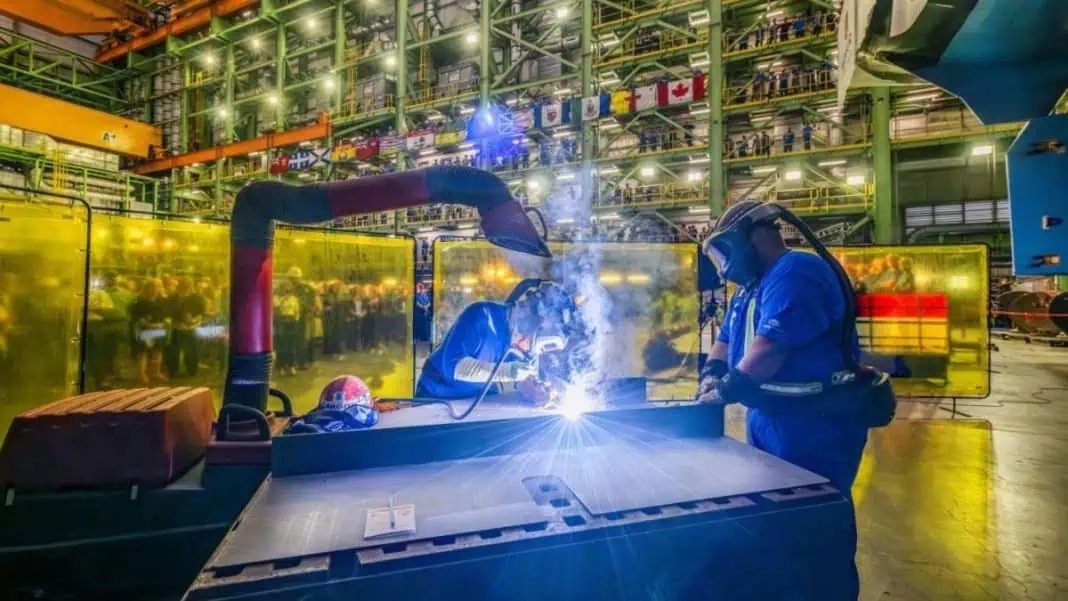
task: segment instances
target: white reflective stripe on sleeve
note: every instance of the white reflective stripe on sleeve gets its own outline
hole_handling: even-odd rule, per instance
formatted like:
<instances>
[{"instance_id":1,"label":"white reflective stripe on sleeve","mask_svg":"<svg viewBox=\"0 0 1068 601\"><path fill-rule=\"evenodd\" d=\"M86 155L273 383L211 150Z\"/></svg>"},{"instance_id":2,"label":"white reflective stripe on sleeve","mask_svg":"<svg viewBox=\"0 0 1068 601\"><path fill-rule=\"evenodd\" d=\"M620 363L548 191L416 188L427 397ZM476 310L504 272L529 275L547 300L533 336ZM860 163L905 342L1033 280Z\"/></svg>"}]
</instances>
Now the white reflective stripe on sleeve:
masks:
<instances>
[{"instance_id":1,"label":"white reflective stripe on sleeve","mask_svg":"<svg viewBox=\"0 0 1068 601\"><path fill-rule=\"evenodd\" d=\"M755 291L746 297L745 317L744 346L746 353L754 341L756 336L755 331L755 309L756 303L753 297Z\"/></svg>"},{"instance_id":2,"label":"white reflective stripe on sleeve","mask_svg":"<svg viewBox=\"0 0 1068 601\"><path fill-rule=\"evenodd\" d=\"M458 362L454 370L453 377L457 380L467 382L485 383L488 380L493 368L492 364L477 359L472 357L465 357Z\"/></svg>"}]
</instances>

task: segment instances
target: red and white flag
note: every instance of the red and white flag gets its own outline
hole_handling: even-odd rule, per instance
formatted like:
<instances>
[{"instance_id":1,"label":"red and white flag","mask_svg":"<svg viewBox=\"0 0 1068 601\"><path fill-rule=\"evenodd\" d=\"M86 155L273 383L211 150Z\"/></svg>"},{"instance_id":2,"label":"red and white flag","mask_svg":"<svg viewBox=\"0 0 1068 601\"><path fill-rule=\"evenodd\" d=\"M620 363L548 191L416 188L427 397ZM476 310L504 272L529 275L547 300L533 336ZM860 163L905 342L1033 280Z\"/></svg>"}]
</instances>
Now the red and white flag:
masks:
<instances>
[{"instance_id":1,"label":"red and white flag","mask_svg":"<svg viewBox=\"0 0 1068 601\"><path fill-rule=\"evenodd\" d=\"M694 102L694 91L693 78L673 81L666 84L667 102L668 105L673 105Z\"/></svg>"},{"instance_id":2,"label":"red and white flag","mask_svg":"<svg viewBox=\"0 0 1068 601\"><path fill-rule=\"evenodd\" d=\"M632 112L636 112L653 108L655 108L659 105L658 100L657 87L655 84L649 86L634 88L631 100L631 106Z\"/></svg>"}]
</instances>

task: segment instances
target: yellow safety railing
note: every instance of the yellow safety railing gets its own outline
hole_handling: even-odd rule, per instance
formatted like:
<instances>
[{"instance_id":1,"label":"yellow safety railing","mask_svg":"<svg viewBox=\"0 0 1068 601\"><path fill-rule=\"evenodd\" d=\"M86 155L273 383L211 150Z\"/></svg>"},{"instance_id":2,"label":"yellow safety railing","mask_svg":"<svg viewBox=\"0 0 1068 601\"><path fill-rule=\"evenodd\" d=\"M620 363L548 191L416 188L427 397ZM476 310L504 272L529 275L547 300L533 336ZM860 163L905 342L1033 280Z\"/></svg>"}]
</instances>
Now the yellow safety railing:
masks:
<instances>
[{"instance_id":1,"label":"yellow safety railing","mask_svg":"<svg viewBox=\"0 0 1068 601\"><path fill-rule=\"evenodd\" d=\"M346 99L339 107L331 112L332 120L336 120L352 118L370 115L381 112L394 110L395 102L395 96L392 94L386 94L369 97L364 97L357 99L351 92Z\"/></svg>"},{"instance_id":2,"label":"yellow safety railing","mask_svg":"<svg viewBox=\"0 0 1068 601\"><path fill-rule=\"evenodd\" d=\"M412 90L408 96L410 102L416 105L477 93L479 88L477 83L469 81L467 82L459 82L442 86L428 86Z\"/></svg>"},{"instance_id":3,"label":"yellow safety railing","mask_svg":"<svg viewBox=\"0 0 1068 601\"><path fill-rule=\"evenodd\" d=\"M643 38L636 34L631 36L622 42L622 49L618 49L614 46L603 48L598 44L594 49L594 62L603 67L624 63L643 58L647 58L688 48L698 48L707 44L708 32L707 28L701 28L693 32L695 37L686 36L674 31L659 29L652 35Z\"/></svg>"},{"instance_id":4,"label":"yellow safety railing","mask_svg":"<svg viewBox=\"0 0 1068 601\"><path fill-rule=\"evenodd\" d=\"M675 205L698 204L706 202L708 198L709 189L706 181L688 183L674 182L642 185L638 186L622 186L608 192L602 192L595 205L599 207L623 207L653 205Z\"/></svg>"},{"instance_id":5,"label":"yellow safety railing","mask_svg":"<svg viewBox=\"0 0 1068 601\"><path fill-rule=\"evenodd\" d=\"M731 108L760 105L773 103L782 98L792 97L830 92L835 90L834 72L830 69L800 70L796 76L790 75L785 86L780 86L780 79L777 73L769 75L768 79L758 82L754 79L739 85L727 86L724 90L723 95L725 106Z\"/></svg>"},{"instance_id":6,"label":"yellow safety railing","mask_svg":"<svg viewBox=\"0 0 1068 601\"><path fill-rule=\"evenodd\" d=\"M873 184L864 184L856 187L836 186L818 186L803 188L779 189L770 189L756 195L763 200L781 204L797 213L807 214L818 213L830 213L838 211L866 209L870 208L873 200L874 188Z\"/></svg>"}]
</instances>

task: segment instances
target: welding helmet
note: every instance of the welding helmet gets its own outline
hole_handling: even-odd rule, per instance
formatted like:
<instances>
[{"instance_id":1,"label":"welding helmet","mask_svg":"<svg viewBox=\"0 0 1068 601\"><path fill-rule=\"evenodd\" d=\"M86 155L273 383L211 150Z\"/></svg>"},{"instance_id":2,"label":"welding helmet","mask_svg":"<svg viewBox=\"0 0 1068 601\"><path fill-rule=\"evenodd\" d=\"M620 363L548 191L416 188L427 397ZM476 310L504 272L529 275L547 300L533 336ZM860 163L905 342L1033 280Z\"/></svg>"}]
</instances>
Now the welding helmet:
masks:
<instances>
[{"instance_id":1,"label":"welding helmet","mask_svg":"<svg viewBox=\"0 0 1068 601\"><path fill-rule=\"evenodd\" d=\"M773 225L784 211L779 205L751 200L746 200L732 205L716 222L711 233L703 244L703 252L715 265L721 277L739 285L747 286L759 279L763 273L763 263L749 238L755 226L762 224Z\"/></svg>"},{"instance_id":2,"label":"welding helmet","mask_svg":"<svg viewBox=\"0 0 1068 601\"><path fill-rule=\"evenodd\" d=\"M520 282L513 290L506 302L511 306L515 316L517 329L522 336L530 338L532 350L538 348L539 338L546 344L557 344L561 350L566 345L571 333L577 327L578 315L574 298L563 286L554 282L537 278L529 278Z\"/></svg>"}]
</instances>

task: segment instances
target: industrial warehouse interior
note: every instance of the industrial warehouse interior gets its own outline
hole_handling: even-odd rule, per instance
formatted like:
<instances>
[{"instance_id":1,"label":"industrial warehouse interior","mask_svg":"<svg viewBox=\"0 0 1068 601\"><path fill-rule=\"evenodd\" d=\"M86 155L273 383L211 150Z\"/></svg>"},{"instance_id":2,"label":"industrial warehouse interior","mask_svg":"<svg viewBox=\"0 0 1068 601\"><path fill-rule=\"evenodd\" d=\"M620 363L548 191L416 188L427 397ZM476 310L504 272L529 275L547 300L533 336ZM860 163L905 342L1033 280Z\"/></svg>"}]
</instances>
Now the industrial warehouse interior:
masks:
<instances>
[{"instance_id":1,"label":"industrial warehouse interior","mask_svg":"<svg viewBox=\"0 0 1068 601\"><path fill-rule=\"evenodd\" d=\"M1068 4L1054 0L319 0L0 0L0 599L171 601L254 599L681 601L1068 601L1068 43Z\"/></svg>"}]
</instances>

